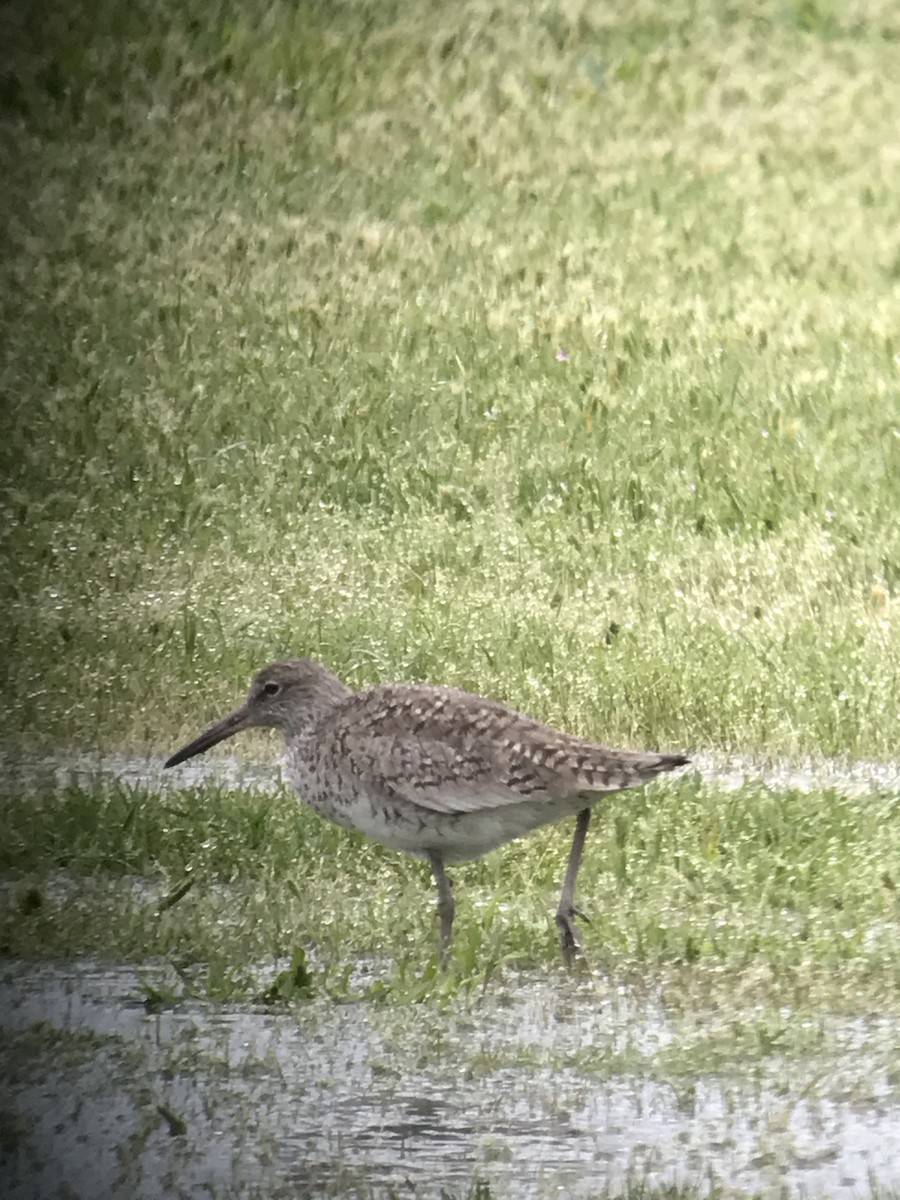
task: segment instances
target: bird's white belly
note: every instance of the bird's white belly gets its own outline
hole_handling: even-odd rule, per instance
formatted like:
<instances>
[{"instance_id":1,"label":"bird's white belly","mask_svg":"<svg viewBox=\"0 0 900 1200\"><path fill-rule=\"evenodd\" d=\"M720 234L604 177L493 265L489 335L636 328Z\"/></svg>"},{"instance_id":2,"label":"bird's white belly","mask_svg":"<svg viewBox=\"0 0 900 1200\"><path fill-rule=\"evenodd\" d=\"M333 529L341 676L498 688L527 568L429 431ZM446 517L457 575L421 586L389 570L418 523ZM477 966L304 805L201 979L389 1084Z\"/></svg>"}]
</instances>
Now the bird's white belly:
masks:
<instances>
[{"instance_id":1,"label":"bird's white belly","mask_svg":"<svg viewBox=\"0 0 900 1200\"><path fill-rule=\"evenodd\" d=\"M584 800L573 797L569 803L544 799L525 799L517 803L485 804L483 808L464 812L442 812L402 799L388 799L363 793L349 781L337 786L333 777L326 788L310 773L288 762L286 773L301 797L326 819L395 850L420 858L434 852L447 862L475 859L544 825L558 821L584 807Z\"/></svg>"},{"instance_id":2,"label":"bird's white belly","mask_svg":"<svg viewBox=\"0 0 900 1200\"><path fill-rule=\"evenodd\" d=\"M426 857L430 851L438 854L447 862L474 860L502 845L525 835L545 824L561 819L567 813L558 811L538 815L532 806L525 805L459 814L425 812L387 816L383 810L374 810L365 802L344 808L313 806L325 817L388 847L418 858Z\"/></svg>"}]
</instances>

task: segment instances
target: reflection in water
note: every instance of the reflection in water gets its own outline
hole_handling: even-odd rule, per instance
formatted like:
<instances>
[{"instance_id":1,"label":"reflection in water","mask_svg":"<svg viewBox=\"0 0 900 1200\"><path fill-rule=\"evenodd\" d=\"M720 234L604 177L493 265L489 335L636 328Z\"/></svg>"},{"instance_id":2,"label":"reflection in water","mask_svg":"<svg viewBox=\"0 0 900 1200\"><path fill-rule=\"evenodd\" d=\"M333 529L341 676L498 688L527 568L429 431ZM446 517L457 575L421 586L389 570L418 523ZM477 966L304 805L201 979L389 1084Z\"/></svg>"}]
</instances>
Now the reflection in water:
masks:
<instances>
[{"instance_id":1,"label":"reflection in water","mask_svg":"<svg viewBox=\"0 0 900 1200\"><path fill-rule=\"evenodd\" d=\"M158 792L176 791L208 784L250 791L273 792L283 785L279 763L252 764L230 757L205 756L181 765L176 772L163 770L164 757L146 757L123 755L12 755L0 749L0 789L4 794L25 795L48 790L60 791L70 785L89 787L114 782ZM705 781L724 790L732 790L756 781L777 790L795 789L804 792L831 787L851 796L878 789L900 789L900 762L847 761L835 759L786 761L740 756L723 757L702 752L692 755L691 765Z\"/></svg>"},{"instance_id":2,"label":"reflection in water","mask_svg":"<svg viewBox=\"0 0 900 1200\"><path fill-rule=\"evenodd\" d=\"M894 1019L828 1022L829 1057L789 1061L774 1056L724 1077L702 1075L674 1083L656 1078L648 1065L676 1036L662 1002L584 978L515 979L467 1005L397 1007L317 1001L287 1014L186 1004L152 1015L140 1004L142 971L88 964L13 964L0 968L0 1070L6 1093L0 1105L0 1173L4 1197L185 1195L293 1197L469 1194L475 1180L484 1180L495 1197L592 1197L634 1175L655 1182L720 1183L732 1189L856 1198L875 1185L900 1188L900 1105L893 1066L900 1028ZM160 791L205 783L270 791L280 786L280 769L239 765L235 759L202 759L164 775L161 760L123 757L21 758L0 757L0 789L17 794L113 781ZM716 761L699 757L702 777L726 789L756 779L779 788L837 787L850 793L899 785L896 764L762 764L749 760ZM359 970L384 976L383 965Z\"/></svg>"},{"instance_id":3,"label":"reflection in water","mask_svg":"<svg viewBox=\"0 0 900 1200\"><path fill-rule=\"evenodd\" d=\"M51 1195L65 1182L75 1195L157 1197L166 1178L173 1194L356 1196L467 1194L476 1179L489 1183L491 1197L588 1197L635 1175L656 1182L720 1183L740 1190L859 1197L875 1184L900 1186L900 1107L891 1075L897 1022L833 1020L829 1061L767 1060L731 1077L701 1077L675 1083L619 1074L606 1077L602 1066L632 1052L649 1056L675 1036L660 1002L606 988L596 980L518 979L473 1003L444 1010L317 1001L285 1014L189 1004L151 1015L139 1003L141 973L91 964L13 964L0 971L0 1066L8 1082L0 1160L7 1196ZM159 1106L186 1123L186 1135L174 1135Z\"/></svg>"}]
</instances>

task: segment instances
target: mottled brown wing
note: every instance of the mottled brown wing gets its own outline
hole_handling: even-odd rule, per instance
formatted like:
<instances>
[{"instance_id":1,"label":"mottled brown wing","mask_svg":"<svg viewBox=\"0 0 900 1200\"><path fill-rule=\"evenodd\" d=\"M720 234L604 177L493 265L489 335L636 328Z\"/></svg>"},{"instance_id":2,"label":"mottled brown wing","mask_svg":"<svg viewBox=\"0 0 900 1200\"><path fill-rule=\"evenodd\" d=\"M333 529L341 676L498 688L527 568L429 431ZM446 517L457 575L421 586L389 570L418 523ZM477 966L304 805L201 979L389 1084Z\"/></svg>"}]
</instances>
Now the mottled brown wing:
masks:
<instances>
[{"instance_id":1,"label":"mottled brown wing","mask_svg":"<svg viewBox=\"0 0 900 1200\"><path fill-rule=\"evenodd\" d=\"M364 735L348 737L346 744L347 754L342 760L341 771L352 771L378 787L387 796L400 797L415 806L437 813L469 813L521 803L525 798L540 799L542 794L550 799L549 792L538 787L517 788L489 758L476 754L461 754L450 744L432 740Z\"/></svg>"},{"instance_id":2,"label":"mottled brown wing","mask_svg":"<svg viewBox=\"0 0 900 1200\"><path fill-rule=\"evenodd\" d=\"M684 757L614 750L566 735L495 702L452 689L399 685L372 688L351 697L332 721L330 733L342 748L342 763L356 763L360 771L377 780L385 790L433 812L464 813L543 799L554 800L567 796L582 796L587 804L598 795L640 785L661 772L685 763Z\"/></svg>"}]
</instances>

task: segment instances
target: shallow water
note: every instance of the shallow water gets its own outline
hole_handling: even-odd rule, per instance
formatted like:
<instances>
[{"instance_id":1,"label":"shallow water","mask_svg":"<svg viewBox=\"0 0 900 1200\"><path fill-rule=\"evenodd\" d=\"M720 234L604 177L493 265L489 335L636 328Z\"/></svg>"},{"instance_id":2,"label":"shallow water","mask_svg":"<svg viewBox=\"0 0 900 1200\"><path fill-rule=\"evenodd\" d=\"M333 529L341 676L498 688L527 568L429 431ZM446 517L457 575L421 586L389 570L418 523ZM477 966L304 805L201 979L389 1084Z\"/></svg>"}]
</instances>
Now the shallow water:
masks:
<instances>
[{"instance_id":1,"label":"shallow water","mask_svg":"<svg viewBox=\"0 0 900 1200\"><path fill-rule=\"evenodd\" d=\"M397 1006L317 1000L287 1013L190 1002L150 1015L141 1002L141 981L178 983L165 966L123 967L84 962L57 964L0 963L0 1193L17 1200L61 1194L78 1197L241 1196L468 1196L478 1180L489 1185L491 1197L588 1197L632 1179L689 1183L703 1191L716 1182L736 1191L854 1198L868 1195L873 1186L900 1189L900 1019L815 1018L827 1030L825 1056L735 1064L728 1074L663 1078L654 1057L685 1035L662 996L612 988L600 976L577 979L562 972L507 978L470 1002ZM266 791L280 787L280 768L242 765L237 759L203 758L167 773L159 759L112 757L0 757L0 788L21 795L112 781L160 790L210 783ZM727 788L755 779L781 789L835 787L852 794L899 784L896 764L724 762L701 757L695 764L705 779ZM390 964L361 963L354 985L390 977ZM725 1029L730 1015L711 1012L698 1018Z\"/></svg>"},{"instance_id":2,"label":"shallow water","mask_svg":"<svg viewBox=\"0 0 900 1200\"><path fill-rule=\"evenodd\" d=\"M249 763L232 756L199 756L173 770L165 770L162 757L117 754L13 755L0 749L0 789L7 794L23 795L43 790L60 790L72 785L87 787L113 782L159 791L178 790L210 784L251 791L272 792L282 787L281 763ZM691 767L708 783L730 791L756 781L777 790L808 791L834 789L852 796L879 789L900 789L900 762L851 761L842 759L816 759L784 760L699 753L692 756Z\"/></svg>"},{"instance_id":3,"label":"shallow water","mask_svg":"<svg viewBox=\"0 0 900 1200\"><path fill-rule=\"evenodd\" d=\"M12 755L0 749L0 788L6 795L26 795L49 791L61 791L70 786L86 788L113 783L160 792L173 791L210 784L237 790L272 792L282 787L280 764L249 764L233 757L205 756L194 759L174 770L164 770L164 758L118 754Z\"/></svg>"},{"instance_id":4,"label":"shallow water","mask_svg":"<svg viewBox=\"0 0 900 1200\"><path fill-rule=\"evenodd\" d=\"M6 964L0 974L1 1066L7 1082L0 1166L7 1198L53 1195L64 1181L75 1196L355 1196L468 1194L476 1180L489 1184L491 1197L588 1197L636 1176L652 1182L720 1183L738 1191L858 1198L874 1185L900 1187L900 1095L892 1072L900 1025L893 1021L833 1020L828 1060L767 1060L728 1078L708 1076L669 1082L604 1071L603 1064L633 1050L647 1056L673 1037L673 1026L661 999L610 988L600 979L523 978L442 1010L429 1006L388 1007L320 1000L279 1015L245 1006L184 1005L153 1015L140 1004L141 979L163 980L165 969L112 968L80 961L68 964ZM185 1132L172 1131L170 1116L184 1122Z\"/></svg>"}]
</instances>

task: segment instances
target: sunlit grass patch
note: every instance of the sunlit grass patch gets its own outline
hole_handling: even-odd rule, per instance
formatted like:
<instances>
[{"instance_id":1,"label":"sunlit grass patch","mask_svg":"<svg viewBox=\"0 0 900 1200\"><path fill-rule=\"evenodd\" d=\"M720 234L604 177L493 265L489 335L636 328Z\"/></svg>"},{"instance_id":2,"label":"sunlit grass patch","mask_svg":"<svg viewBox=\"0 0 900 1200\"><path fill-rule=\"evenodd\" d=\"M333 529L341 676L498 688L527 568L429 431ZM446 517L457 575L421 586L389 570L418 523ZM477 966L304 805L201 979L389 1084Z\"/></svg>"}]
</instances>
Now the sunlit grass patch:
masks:
<instances>
[{"instance_id":1,"label":"sunlit grass patch","mask_svg":"<svg viewBox=\"0 0 900 1200\"><path fill-rule=\"evenodd\" d=\"M387 968L368 998L434 999L485 986L496 975L539 967L560 970L553 916L571 834L561 825L454 871L458 905L453 960L447 976L437 970L434 888L428 868L330 826L284 791L268 797L201 787L174 799L115 787L98 793L71 789L56 798L3 801L5 896L1 939L6 954L43 957L109 956L126 961L170 960L191 974L191 987L224 998L258 994L260 965L282 970L301 947L310 955L313 988L346 996L354 990L346 966L362 958L376 959ZM897 981L897 798L890 794L776 792L754 784L726 793L689 776L679 783L613 799L594 814L578 899L591 921L585 927L586 963L619 978L666 978L688 1006L727 996L857 1011L869 1004L892 1007Z\"/></svg>"},{"instance_id":2,"label":"sunlit grass patch","mask_svg":"<svg viewBox=\"0 0 900 1200\"><path fill-rule=\"evenodd\" d=\"M53 729L103 745L152 746L159 754L235 702L261 664L297 652L322 658L355 686L378 680L424 679L467 687L599 740L686 750L709 746L797 753L892 755L898 690L896 623L891 590L860 569L860 553L807 520L751 545L734 534L710 541L695 533L642 540L620 527L564 537L560 515L535 517L526 528L510 517L484 515L462 524L445 514L406 516L385 527L369 520L319 512L287 517L281 529L256 528L251 560L239 552L221 557L180 545L171 562L157 564L153 589L141 570L128 586L97 583L87 607L80 592L51 588L19 614L19 631L43 667L33 678L23 660L16 711L41 741ZM75 693L70 674L85 655Z\"/></svg>"},{"instance_id":3,"label":"sunlit grass patch","mask_svg":"<svg viewBox=\"0 0 900 1200\"><path fill-rule=\"evenodd\" d=\"M898 671L896 479L900 457L894 324L898 213L890 159L897 106L893 8L766 4L747 14L706 5L558 9L539 2L505 14L478 0L451 16L439 6L342 8L272 5L174 15L149 0L131 8L6 17L13 57L1 111L10 209L3 254L4 536L8 742L156 748L243 685L253 668L287 651L318 654L354 682L413 677L471 685L597 737L654 744L887 756L895 752Z\"/></svg>"}]
</instances>

